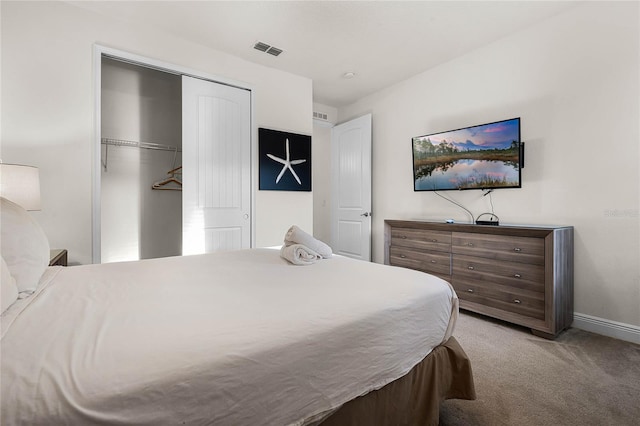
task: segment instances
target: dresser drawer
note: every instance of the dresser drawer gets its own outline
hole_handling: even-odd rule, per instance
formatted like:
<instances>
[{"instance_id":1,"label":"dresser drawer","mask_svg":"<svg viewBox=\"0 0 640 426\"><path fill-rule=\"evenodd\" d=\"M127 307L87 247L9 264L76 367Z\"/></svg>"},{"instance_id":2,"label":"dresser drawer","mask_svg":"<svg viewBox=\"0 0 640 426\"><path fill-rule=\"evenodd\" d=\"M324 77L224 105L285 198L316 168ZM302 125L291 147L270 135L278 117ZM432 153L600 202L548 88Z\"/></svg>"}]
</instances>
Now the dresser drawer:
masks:
<instances>
[{"instance_id":1,"label":"dresser drawer","mask_svg":"<svg viewBox=\"0 0 640 426\"><path fill-rule=\"evenodd\" d=\"M541 320L545 319L544 293L535 292L467 278L468 277L454 277L451 283L460 299L481 304L487 306Z\"/></svg>"},{"instance_id":2,"label":"dresser drawer","mask_svg":"<svg viewBox=\"0 0 640 426\"><path fill-rule=\"evenodd\" d=\"M450 253L451 247L451 232L427 230L406 228L391 228L391 246L406 247L415 249L432 250Z\"/></svg>"},{"instance_id":3,"label":"dresser drawer","mask_svg":"<svg viewBox=\"0 0 640 426\"><path fill-rule=\"evenodd\" d=\"M390 254L389 261L391 265L404 267L418 270L432 274L440 277L449 280L451 272L450 259L450 254L436 251L415 250L410 248L391 246L389 250Z\"/></svg>"},{"instance_id":4,"label":"dresser drawer","mask_svg":"<svg viewBox=\"0 0 640 426\"><path fill-rule=\"evenodd\" d=\"M478 280L541 293L545 291L544 285L545 273L544 266L517 262L501 261L475 256L467 256L454 253L452 263L452 274L454 278L459 277L470 280Z\"/></svg>"},{"instance_id":5,"label":"dresser drawer","mask_svg":"<svg viewBox=\"0 0 640 426\"><path fill-rule=\"evenodd\" d=\"M483 257L493 259L534 264L537 265L544 265L545 248L544 239L540 238L497 235L492 235L473 233L454 232L452 236L452 252L456 254Z\"/></svg>"}]
</instances>

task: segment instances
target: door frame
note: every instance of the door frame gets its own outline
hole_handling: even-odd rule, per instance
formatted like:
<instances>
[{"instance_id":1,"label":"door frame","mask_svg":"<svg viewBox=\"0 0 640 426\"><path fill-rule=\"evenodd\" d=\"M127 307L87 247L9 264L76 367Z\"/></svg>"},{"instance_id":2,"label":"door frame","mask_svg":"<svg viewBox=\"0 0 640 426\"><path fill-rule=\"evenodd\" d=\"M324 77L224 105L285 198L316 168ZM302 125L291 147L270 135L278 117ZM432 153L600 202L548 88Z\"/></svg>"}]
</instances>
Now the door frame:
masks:
<instances>
[{"instance_id":1,"label":"door frame","mask_svg":"<svg viewBox=\"0 0 640 426\"><path fill-rule=\"evenodd\" d=\"M257 156L257 130L254 123L255 91L252 85L242 82L226 78L163 61L100 45L94 43L93 48L94 121L94 140L92 146L92 155L93 159L92 166L92 263L101 263L101 111L101 93L102 56L172 74L189 76L250 91L250 122L251 148L250 152L251 158L251 209L250 218L251 246L255 247L255 202L256 188L255 175Z\"/></svg>"}]
</instances>

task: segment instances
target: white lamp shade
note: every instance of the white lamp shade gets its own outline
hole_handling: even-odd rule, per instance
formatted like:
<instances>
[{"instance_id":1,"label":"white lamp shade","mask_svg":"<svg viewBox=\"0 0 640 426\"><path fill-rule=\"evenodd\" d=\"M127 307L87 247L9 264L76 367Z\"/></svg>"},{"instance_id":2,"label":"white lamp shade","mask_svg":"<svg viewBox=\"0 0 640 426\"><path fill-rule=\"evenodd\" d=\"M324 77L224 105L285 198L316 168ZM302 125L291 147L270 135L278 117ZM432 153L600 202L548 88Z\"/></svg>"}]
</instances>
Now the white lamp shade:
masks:
<instances>
[{"instance_id":1,"label":"white lamp shade","mask_svg":"<svg viewBox=\"0 0 640 426\"><path fill-rule=\"evenodd\" d=\"M37 167L22 165L0 163L0 196L9 200L21 206L26 210L41 210L39 176L39 171Z\"/></svg>"}]
</instances>

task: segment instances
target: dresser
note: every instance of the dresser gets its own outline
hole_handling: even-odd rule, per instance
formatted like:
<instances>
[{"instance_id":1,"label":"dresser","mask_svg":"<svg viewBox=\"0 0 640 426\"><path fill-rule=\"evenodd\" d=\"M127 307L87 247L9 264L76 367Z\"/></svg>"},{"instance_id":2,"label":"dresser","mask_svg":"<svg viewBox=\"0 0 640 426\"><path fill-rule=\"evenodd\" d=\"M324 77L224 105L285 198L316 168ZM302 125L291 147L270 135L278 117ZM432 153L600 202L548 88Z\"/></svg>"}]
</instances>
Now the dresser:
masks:
<instances>
[{"instance_id":1,"label":"dresser","mask_svg":"<svg viewBox=\"0 0 640 426\"><path fill-rule=\"evenodd\" d=\"M535 335L553 339L573 322L573 226L526 226L506 225L496 226L419 221L385 220L385 264L409 268L433 274L450 282L456 291L460 300L460 308L530 328Z\"/></svg>"}]
</instances>

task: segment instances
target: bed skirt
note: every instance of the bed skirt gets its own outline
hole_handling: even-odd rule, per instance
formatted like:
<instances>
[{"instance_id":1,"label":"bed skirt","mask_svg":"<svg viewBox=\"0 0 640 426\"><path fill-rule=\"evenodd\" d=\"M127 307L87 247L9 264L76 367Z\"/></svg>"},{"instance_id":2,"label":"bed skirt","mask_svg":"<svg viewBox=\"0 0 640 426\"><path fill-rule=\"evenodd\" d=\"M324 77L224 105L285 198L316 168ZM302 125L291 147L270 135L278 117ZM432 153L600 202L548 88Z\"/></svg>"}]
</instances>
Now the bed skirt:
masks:
<instances>
[{"instance_id":1,"label":"bed skirt","mask_svg":"<svg viewBox=\"0 0 640 426\"><path fill-rule=\"evenodd\" d=\"M404 376L377 390L357 398L346 403L320 424L324 426L352 426L361 425L376 426L399 425L438 425L440 403L447 399L461 399L474 400L476 396L470 360L455 338L451 337L447 342L437 347L422 361Z\"/></svg>"}]
</instances>

